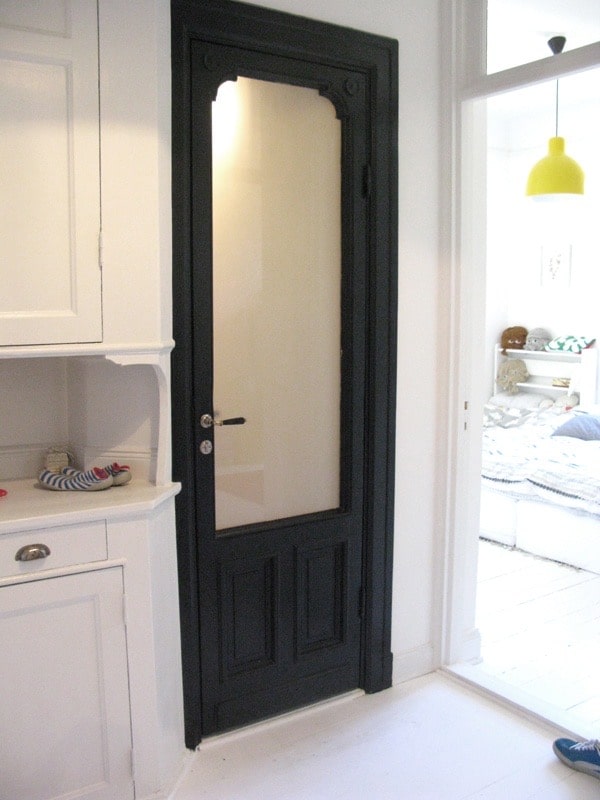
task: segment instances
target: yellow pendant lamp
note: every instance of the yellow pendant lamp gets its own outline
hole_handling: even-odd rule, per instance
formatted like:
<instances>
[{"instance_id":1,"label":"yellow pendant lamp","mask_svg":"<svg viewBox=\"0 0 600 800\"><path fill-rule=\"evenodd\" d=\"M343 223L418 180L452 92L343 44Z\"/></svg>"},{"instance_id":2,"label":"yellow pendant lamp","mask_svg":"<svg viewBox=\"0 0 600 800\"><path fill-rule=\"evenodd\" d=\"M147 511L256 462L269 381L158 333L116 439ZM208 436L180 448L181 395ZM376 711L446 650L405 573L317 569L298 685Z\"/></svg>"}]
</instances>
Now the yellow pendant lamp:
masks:
<instances>
[{"instance_id":1,"label":"yellow pendant lamp","mask_svg":"<svg viewBox=\"0 0 600 800\"><path fill-rule=\"evenodd\" d=\"M556 135L549 140L548 154L534 165L529 175L526 188L526 195L536 199L542 199L555 195L584 195L584 172L577 162L565 154L565 139L558 136L558 79L556 86ZM563 51L566 38L561 36L555 36L547 42L554 55Z\"/></svg>"}]
</instances>

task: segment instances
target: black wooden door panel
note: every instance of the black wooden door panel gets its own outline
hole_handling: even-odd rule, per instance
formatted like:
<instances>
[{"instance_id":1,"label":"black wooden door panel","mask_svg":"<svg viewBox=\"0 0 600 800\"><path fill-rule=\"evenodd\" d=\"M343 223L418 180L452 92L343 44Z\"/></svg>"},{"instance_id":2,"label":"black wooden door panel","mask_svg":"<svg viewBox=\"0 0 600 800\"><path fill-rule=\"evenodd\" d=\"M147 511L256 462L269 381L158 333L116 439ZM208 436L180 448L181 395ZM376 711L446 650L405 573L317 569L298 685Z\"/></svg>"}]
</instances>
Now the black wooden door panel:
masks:
<instances>
[{"instance_id":1,"label":"black wooden door panel","mask_svg":"<svg viewBox=\"0 0 600 800\"><path fill-rule=\"evenodd\" d=\"M279 556L237 558L219 563L218 598L222 636L221 681L225 683L242 676L247 680L249 674L267 673L283 659L288 658L288 671L294 667L301 673L303 663L309 663L318 650L323 657L348 643L352 627L356 627L349 618L350 607L357 618L360 613L360 593L354 593L352 604L349 598L348 543L324 541L311 546L298 546L293 549L294 561L292 574L294 627L287 630L287 638L281 632L282 584Z\"/></svg>"},{"instance_id":2,"label":"black wooden door panel","mask_svg":"<svg viewBox=\"0 0 600 800\"><path fill-rule=\"evenodd\" d=\"M342 242L341 247L341 395L340 509L251 525L226 532L214 530L214 456L197 450L196 491L202 510L197 519L200 560L200 604L201 632L202 676L205 732L219 730L226 724L242 724L252 720L260 703L262 717L294 706L294 686L304 696L320 697L322 679L339 694L359 685L360 625L357 600L362 580L363 469L366 291L367 242L365 237L367 204L362 179L367 147L366 80L361 73L256 53L252 51L198 42L191 49L192 161L192 208L208 208L211 192L210 150L206 146L212 105L219 82L239 76L302 85L330 98L341 121ZM197 387L194 400L196 422L214 407L212 365L206 346L210 338L213 312L211 294L203 289L211 284L211 262L208 248L193 259L192 271L200 291L192 294L196 314L195 351L204 355L196 364ZM206 225L202 218L193 220L197 241L206 235ZM213 441L212 432L199 425L195 441ZM219 610L217 627L212 622L215 609ZM300 347L304 330L296 333Z\"/></svg>"},{"instance_id":3,"label":"black wooden door panel","mask_svg":"<svg viewBox=\"0 0 600 800\"><path fill-rule=\"evenodd\" d=\"M361 535L347 537L347 515L331 516L327 519L292 523L267 531L212 538L213 556L202 571L201 618L208 626L217 609L217 624L213 632L201 638L203 671L204 725L207 732L242 724L257 718L355 688L359 682L360 651Z\"/></svg>"},{"instance_id":4,"label":"black wooden door panel","mask_svg":"<svg viewBox=\"0 0 600 800\"><path fill-rule=\"evenodd\" d=\"M223 562L219 566L219 603L221 611L222 647L222 682L230 681L241 675L276 666L278 659L277 645L280 631L278 558L274 555Z\"/></svg>"},{"instance_id":5,"label":"black wooden door panel","mask_svg":"<svg viewBox=\"0 0 600 800\"><path fill-rule=\"evenodd\" d=\"M174 310L173 407L174 477L183 483L177 510L186 725L186 742L191 748L204 736L363 686L370 692L387 687L391 681L390 624L393 489L396 187L395 123L397 54L396 42L225 0L173 0L173 137ZM213 345L212 105L221 83L239 78L283 84L315 91L332 103L341 131L340 182L340 344L339 505L306 514L216 531L214 429L201 424L202 415L215 416ZM320 423L309 414L295 421L299 429ZM298 331L297 347L302 347L302 331Z\"/></svg>"},{"instance_id":6,"label":"black wooden door panel","mask_svg":"<svg viewBox=\"0 0 600 800\"><path fill-rule=\"evenodd\" d=\"M296 601L297 629L295 647L296 658L311 657L318 651L323 651L343 645L348 635L348 601L346 588L349 582L348 569L348 549L346 543L325 541L310 547L298 546L295 553Z\"/></svg>"}]
</instances>

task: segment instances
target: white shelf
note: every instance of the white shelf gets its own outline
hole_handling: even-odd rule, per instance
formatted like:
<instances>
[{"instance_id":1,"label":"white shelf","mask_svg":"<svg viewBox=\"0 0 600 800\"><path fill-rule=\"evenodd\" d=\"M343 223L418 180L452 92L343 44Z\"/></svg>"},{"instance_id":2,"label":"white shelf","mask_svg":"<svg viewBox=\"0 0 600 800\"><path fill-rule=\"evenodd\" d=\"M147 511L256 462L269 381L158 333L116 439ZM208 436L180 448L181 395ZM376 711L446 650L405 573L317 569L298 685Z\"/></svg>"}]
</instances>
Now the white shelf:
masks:
<instances>
[{"instance_id":1,"label":"white shelf","mask_svg":"<svg viewBox=\"0 0 600 800\"><path fill-rule=\"evenodd\" d=\"M175 345L172 340L161 342L151 342L139 344L108 345L103 343L87 344L58 344L31 346L16 346L10 345L0 346L0 359L60 357L81 357L102 356L117 363L156 363L161 355L169 354Z\"/></svg>"},{"instance_id":2,"label":"white shelf","mask_svg":"<svg viewBox=\"0 0 600 800\"><path fill-rule=\"evenodd\" d=\"M560 351L532 351L521 349L507 349L504 354L499 345L500 355L511 358L520 358L524 360L530 359L535 360L558 362L577 363L581 361L582 353L576 353Z\"/></svg>"},{"instance_id":3,"label":"white shelf","mask_svg":"<svg viewBox=\"0 0 600 800\"><path fill-rule=\"evenodd\" d=\"M496 344L494 351L494 377L493 392L498 391L497 377L499 368L503 361L520 359L525 363L529 376L528 381L517 384L520 390L542 394L554 399L567 394L577 394L582 405L597 403L597 362L598 350L594 347L587 348L578 353L559 351L532 351L521 349L508 349L503 353L500 344ZM552 381L559 378L570 380L569 386L555 386Z\"/></svg>"},{"instance_id":4,"label":"white shelf","mask_svg":"<svg viewBox=\"0 0 600 800\"><path fill-rule=\"evenodd\" d=\"M516 385L521 389L527 391L540 391L556 393L557 395L564 394L568 394L570 390L570 386L556 386L546 383L524 382L520 382Z\"/></svg>"},{"instance_id":5,"label":"white shelf","mask_svg":"<svg viewBox=\"0 0 600 800\"><path fill-rule=\"evenodd\" d=\"M0 498L0 535L44 526L53 527L58 525L73 524L96 519L121 519L149 512L180 492L180 484L174 483L163 486L157 486L148 482L134 480L125 485L94 492L64 491L52 491L40 487L36 479L0 481L0 488L7 490L7 496Z\"/></svg>"}]
</instances>

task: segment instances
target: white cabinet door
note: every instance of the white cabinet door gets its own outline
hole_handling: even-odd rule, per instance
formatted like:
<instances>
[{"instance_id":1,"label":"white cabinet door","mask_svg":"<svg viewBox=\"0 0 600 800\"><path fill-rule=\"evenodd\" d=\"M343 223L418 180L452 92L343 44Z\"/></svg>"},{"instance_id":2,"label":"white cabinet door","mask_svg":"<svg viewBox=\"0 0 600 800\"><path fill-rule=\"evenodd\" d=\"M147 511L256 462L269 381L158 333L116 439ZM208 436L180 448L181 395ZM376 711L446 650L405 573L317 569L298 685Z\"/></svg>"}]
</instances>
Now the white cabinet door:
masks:
<instances>
[{"instance_id":1,"label":"white cabinet door","mask_svg":"<svg viewBox=\"0 0 600 800\"><path fill-rule=\"evenodd\" d=\"M123 618L122 568L115 567L96 571L0 587L0 640L2 648L0 665L0 797L9 800L44 800L72 797L88 800L126 800L134 797L131 766L131 740L125 630Z\"/></svg>"},{"instance_id":2,"label":"white cabinet door","mask_svg":"<svg viewBox=\"0 0 600 800\"><path fill-rule=\"evenodd\" d=\"M102 341L101 280L99 252L100 219L98 29L96 0L0 0L0 231L0 346Z\"/></svg>"}]
</instances>

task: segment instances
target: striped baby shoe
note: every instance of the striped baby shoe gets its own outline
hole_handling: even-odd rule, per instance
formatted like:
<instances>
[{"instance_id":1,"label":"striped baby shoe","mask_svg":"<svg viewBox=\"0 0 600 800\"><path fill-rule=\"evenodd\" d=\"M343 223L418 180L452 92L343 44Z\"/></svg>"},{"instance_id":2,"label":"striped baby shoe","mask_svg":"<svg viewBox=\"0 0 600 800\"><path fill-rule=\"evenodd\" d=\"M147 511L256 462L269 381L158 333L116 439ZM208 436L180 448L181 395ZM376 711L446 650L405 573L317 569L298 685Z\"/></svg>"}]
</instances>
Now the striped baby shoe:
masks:
<instances>
[{"instance_id":1,"label":"striped baby shoe","mask_svg":"<svg viewBox=\"0 0 600 800\"><path fill-rule=\"evenodd\" d=\"M132 476L129 466L125 465L119 465L117 461L102 468L94 468L107 473L108 475L112 477L112 482L114 486L118 486L126 484L131 480ZM61 469L61 474L72 476L79 474L81 472L74 467L68 466Z\"/></svg>"},{"instance_id":2,"label":"striped baby shoe","mask_svg":"<svg viewBox=\"0 0 600 800\"><path fill-rule=\"evenodd\" d=\"M75 469L73 474L66 475L61 473L56 473L46 469L41 472L39 476L39 483L45 488L56 491L93 491L106 489L113 485L113 478L106 470L95 467L84 472Z\"/></svg>"}]
</instances>

